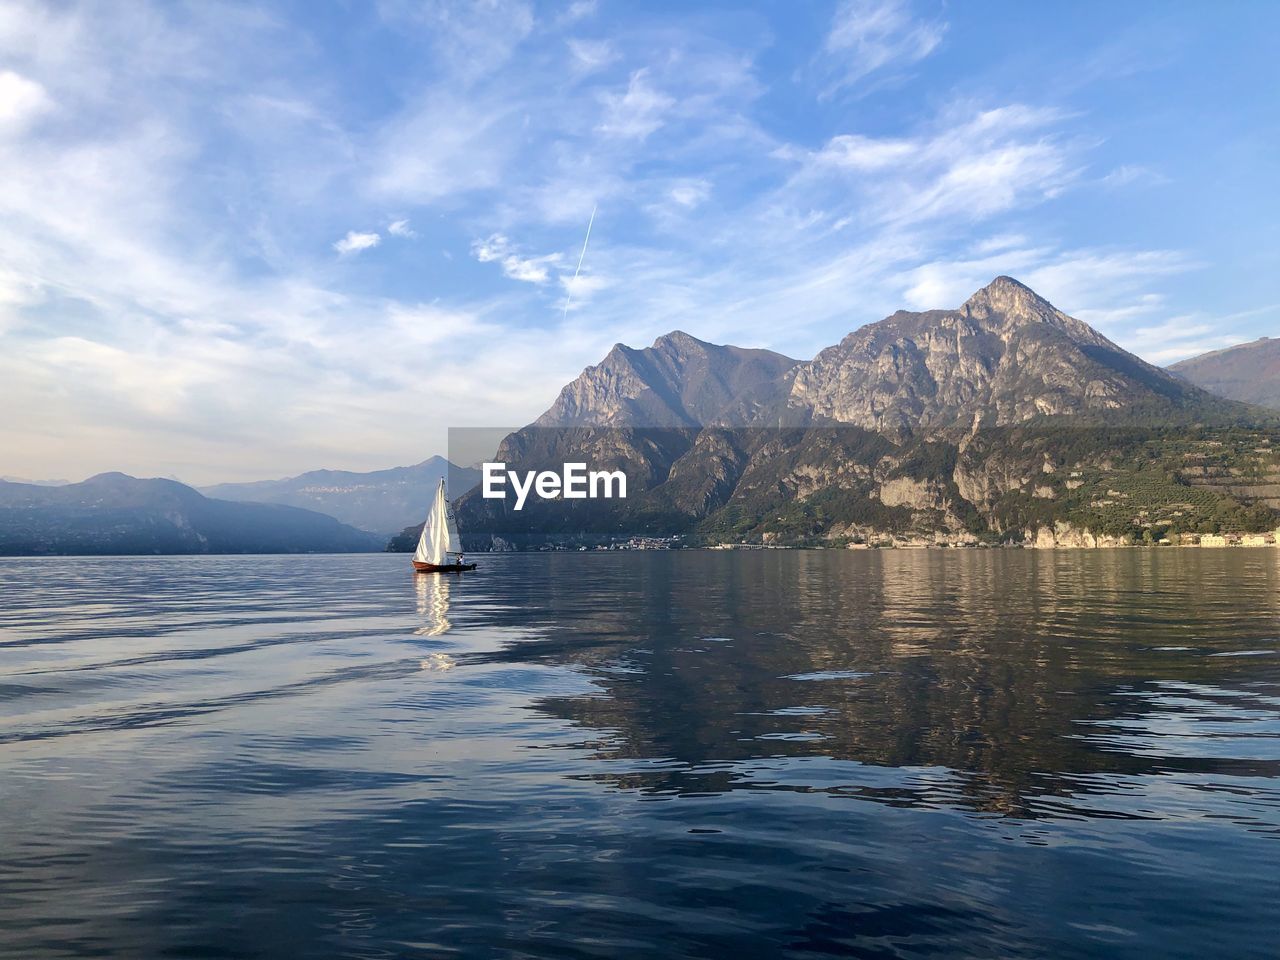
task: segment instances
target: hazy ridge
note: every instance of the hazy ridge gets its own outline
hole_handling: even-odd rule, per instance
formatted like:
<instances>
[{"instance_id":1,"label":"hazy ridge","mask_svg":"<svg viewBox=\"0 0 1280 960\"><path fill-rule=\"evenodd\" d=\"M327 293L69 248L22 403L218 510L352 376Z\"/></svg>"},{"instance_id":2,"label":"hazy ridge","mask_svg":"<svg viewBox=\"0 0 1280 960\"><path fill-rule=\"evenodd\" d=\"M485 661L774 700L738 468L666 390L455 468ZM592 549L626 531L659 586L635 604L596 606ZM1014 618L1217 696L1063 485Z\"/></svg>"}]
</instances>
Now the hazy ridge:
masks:
<instances>
[{"instance_id":1,"label":"hazy ridge","mask_svg":"<svg viewBox=\"0 0 1280 960\"><path fill-rule=\"evenodd\" d=\"M381 539L316 512L278 504L238 503L206 497L190 487L168 479L138 479L119 473L104 473L77 484L53 486L0 482L0 555L268 553L343 552L377 550Z\"/></svg>"}]
</instances>

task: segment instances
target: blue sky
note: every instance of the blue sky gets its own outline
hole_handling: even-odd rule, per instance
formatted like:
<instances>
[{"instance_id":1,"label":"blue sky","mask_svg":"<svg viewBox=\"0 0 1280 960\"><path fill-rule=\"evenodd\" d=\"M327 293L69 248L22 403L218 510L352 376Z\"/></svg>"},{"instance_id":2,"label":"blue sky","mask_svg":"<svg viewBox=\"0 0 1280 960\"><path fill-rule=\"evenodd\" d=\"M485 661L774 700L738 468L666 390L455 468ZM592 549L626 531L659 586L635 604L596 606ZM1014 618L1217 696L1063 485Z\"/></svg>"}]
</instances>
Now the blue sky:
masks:
<instances>
[{"instance_id":1,"label":"blue sky","mask_svg":"<svg viewBox=\"0 0 1280 960\"><path fill-rule=\"evenodd\" d=\"M443 453L447 426L526 424L550 403L560 386L619 341L641 346L676 327L712 341L769 347L802 358L898 308L953 307L997 274L1010 273L1146 359L1161 362L1280 331L1280 86L1276 79L1280 5L1265 3L945 3L901 0L751 4L524 0L146 4L0 2L0 474L77 479L108 468L201 482L287 475L318 467L374 469ZM571 280L592 207L599 208L581 276Z\"/></svg>"}]
</instances>

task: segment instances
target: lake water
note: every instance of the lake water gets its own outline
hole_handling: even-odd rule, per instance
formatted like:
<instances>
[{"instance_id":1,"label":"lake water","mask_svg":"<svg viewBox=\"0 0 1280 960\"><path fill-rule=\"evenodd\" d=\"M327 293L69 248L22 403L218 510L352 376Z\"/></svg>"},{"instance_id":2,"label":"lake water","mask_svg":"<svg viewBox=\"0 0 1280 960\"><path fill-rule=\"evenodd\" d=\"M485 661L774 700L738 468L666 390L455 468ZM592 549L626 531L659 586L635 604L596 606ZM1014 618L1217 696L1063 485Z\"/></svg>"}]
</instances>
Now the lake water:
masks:
<instances>
[{"instance_id":1,"label":"lake water","mask_svg":"<svg viewBox=\"0 0 1280 960\"><path fill-rule=\"evenodd\" d=\"M403 555L0 560L0 955L25 958L586 957L1274 957L1280 928L1280 550L694 552L480 556L474 575L414 578Z\"/></svg>"}]
</instances>

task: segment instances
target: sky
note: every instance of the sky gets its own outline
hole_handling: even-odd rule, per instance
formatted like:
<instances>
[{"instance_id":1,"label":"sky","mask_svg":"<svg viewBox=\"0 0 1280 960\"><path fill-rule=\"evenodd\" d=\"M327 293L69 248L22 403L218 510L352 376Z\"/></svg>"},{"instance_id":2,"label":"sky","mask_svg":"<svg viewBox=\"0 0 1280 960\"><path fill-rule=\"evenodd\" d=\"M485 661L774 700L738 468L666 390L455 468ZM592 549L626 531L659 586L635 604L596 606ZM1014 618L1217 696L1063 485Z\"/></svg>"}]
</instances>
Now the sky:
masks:
<instances>
[{"instance_id":1,"label":"sky","mask_svg":"<svg viewBox=\"0 0 1280 960\"><path fill-rule=\"evenodd\" d=\"M642 347L669 330L803 358L895 310L954 307L998 274L1010 274L1144 358L1161 364L1280 330L1280 4L1159 2L1049 4L880 0L697 4L606 0L309 0L260 4L0 2L0 475L78 480L106 469L206 483L286 476L317 468L380 469L444 453L448 426L522 426L548 407L560 388L619 341ZM591 242L574 279L592 210Z\"/></svg>"}]
</instances>

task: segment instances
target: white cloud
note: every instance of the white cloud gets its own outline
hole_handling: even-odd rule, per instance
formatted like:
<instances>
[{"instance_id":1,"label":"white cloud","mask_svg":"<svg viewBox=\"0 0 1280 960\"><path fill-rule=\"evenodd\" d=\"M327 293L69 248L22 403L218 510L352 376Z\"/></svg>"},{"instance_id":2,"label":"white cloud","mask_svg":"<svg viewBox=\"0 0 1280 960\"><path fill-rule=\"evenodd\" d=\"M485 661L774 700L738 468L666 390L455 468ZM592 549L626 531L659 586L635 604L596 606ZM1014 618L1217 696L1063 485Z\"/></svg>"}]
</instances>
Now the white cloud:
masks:
<instances>
[{"instance_id":1,"label":"white cloud","mask_svg":"<svg viewBox=\"0 0 1280 960\"><path fill-rule=\"evenodd\" d=\"M513 256L505 258L502 262L502 268L505 275L510 278L518 281L539 284L545 283L549 279L547 267L548 258L538 259L521 259ZM553 262L560 257L549 258Z\"/></svg>"},{"instance_id":2,"label":"white cloud","mask_svg":"<svg viewBox=\"0 0 1280 960\"><path fill-rule=\"evenodd\" d=\"M612 285L608 278L581 272L577 277L567 275L560 277L560 284L569 296L576 302L580 302L590 298L592 294L606 289Z\"/></svg>"},{"instance_id":3,"label":"white cloud","mask_svg":"<svg viewBox=\"0 0 1280 960\"><path fill-rule=\"evenodd\" d=\"M1071 177L1062 150L1049 142L1008 144L994 147L970 157L962 157L944 167L908 195L905 190L899 193L889 218L907 222L957 215L981 219L1012 208L1025 200L1055 196Z\"/></svg>"},{"instance_id":4,"label":"white cloud","mask_svg":"<svg viewBox=\"0 0 1280 960\"><path fill-rule=\"evenodd\" d=\"M632 73L625 94L605 93L600 97L605 109L604 117L596 130L608 136L633 140L643 140L663 125L665 115L675 104L675 100L654 88L648 79L648 68L643 68Z\"/></svg>"},{"instance_id":5,"label":"white cloud","mask_svg":"<svg viewBox=\"0 0 1280 960\"><path fill-rule=\"evenodd\" d=\"M545 284L549 279L549 268L559 263L562 259L562 255L558 253L532 258L520 256L506 237L500 234L493 234L488 239L475 241L472 245L473 256L481 263L498 262L505 276L518 281L536 284Z\"/></svg>"},{"instance_id":6,"label":"white cloud","mask_svg":"<svg viewBox=\"0 0 1280 960\"><path fill-rule=\"evenodd\" d=\"M620 57L609 40L593 40L578 38L568 38L565 43L574 59L574 66L579 72L584 73L600 69L616 61Z\"/></svg>"},{"instance_id":7,"label":"white cloud","mask_svg":"<svg viewBox=\"0 0 1280 960\"><path fill-rule=\"evenodd\" d=\"M702 204L710 196L711 184L704 180L690 180L679 183L670 189L669 195L672 200L681 207L692 209Z\"/></svg>"},{"instance_id":8,"label":"white cloud","mask_svg":"<svg viewBox=\"0 0 1280 960\"><path fill-rule=\"evenodd\" d=\"M576 276L567 273L559 277L559 283L566 295L558 301L557 308L565 317L590 309L595 295L610 288L615 284L607 277L600 275L583 272ZM598 317L592 310L592 315Z\"/></svg>"},{"instance_id":9,"label":"white cloud","mask_svg":"<svg viewBox=\"0 0 1280 960\"><path fill-rule=\"evenodd\" d=\"M564 20L568 22L574 22L591 16L595 14L597 10L597 0L574 0L567 8L563 16Z\"/></svg>"},{"instance_id":10,"label":"white cloud","mask_svg":"<svg viewBox=\"0 0 1280 960\"><path fill-rule=\"evenodd\" d=\"M14 133L22 130L41 114L51 109L53 104L44 87L39 83L10 70L0 70L0 133Z\"/></svg>"},{"instance_id":11,"label":"white cloud","mask_svg":"<svg viewBox=\"0 0 1280 960\"><path fill-rule=\"evenodd\" d=\"M1165 295L1153 292L1141 294L1114 305L1077 308L1077 317L1100 329L1115 329L1136 321L1142 321L1154 313L1164 309L1166 301Z\"/></svg>"},{"instance_id":12,"label":"white cloud","mask_svg":"<svg viewBox=\"0 0 1280 960\"><path fill-rule=\"evenodd\" d=\"M472 0L463 4L447 0L380 0L379 8L383 16L398 26L420 27L425 40L431 44L436 58L449 66L453 74L468 82L489 74L506 63L534 29L535 20L531 4L523 0Z\"/></svg>"},{"instance_id":13,"label":"white cloud","mask_svg":"<svg viewBox=\"0 0 1280 960\"><path fill-rule=\"evenodd\" d=\"M1072 160L1074 146L1045 132L1063 117L1058 111L1013 104L983 111L962 104L951 109L940 126L915 136L878 138L848 133L831 138L821 149L805 154L788 147L775 152L780 159L799 163L799 169L788 185L800 196L822 188L846 205L851 198L863 206L862 216L877 222L905 225L946 218L980 220L1028 203L1054 197L1077 179L1078 171Z\"/></svg>"},{"instance_id":14,"label":"white cloud","mask_svg":"<svg viewBox=\"0 0 1280 960\"><path fill-rule=\"evenodd\" d=\"M472 253L476 260L483 263L499 261L510 252L510 242L506 237L500 234L494 234L485 240L474 241L472 245Z\"/></svg>"},{"instance_id":15,"label":"white cloud","mask_svg":"<svg viewBox=\"0 0 1280 960\"><path fill-rule=\"evenodd\" d=\"M918 149L918 145L906 140L890 139L879 140L859 135L838 135L830 140L813 158L814 165L858 171L877 171L902 163Z\"/></svg>"},{"instance_id":16,"label":"white cloud","mask_svg":"<svg viewBox=\"0 0 1280 960\"><path fill-rule=\"evenodd\" d=\"M432 88L415 98L409 107L385 126L378 137L370 166L369 187L374 196L427 205L501 184L510 157L516 148L518 131L507 128L519 103L512 98L503 103L477 98L464 98L444 90Z\"/></svg>"},{"instance_id":17,"label":"white cloud","mask_svg":"<svg viewBox=\"0 0 1280 960\"><path fill-rule=\"evenodd\" d=\"M829 71L836 74L826 93L855 84L868 75L892 66L909 66L927 57L941 42L946 30L946 23L918 19L912 15L905 0L845 0L838 8L824 46Z\"/></svg>"},{"instance_id":18,"label":"white cloud","mask_svg":"<svg viewBox=\"0 0 1280 960\"><path fill-rule=\"evenodd\" d=\"M16 325L17 315L11 308L32 306L41 302L44 297L42 285L37 278L19 271L0 266L0 332L6 325L6 318Z\"/></svg>"},{"instance_id":19,"label":"white cloud","mask_svg":"<svg viewBox=\"0 0 1280 960\"><path fill-rule=\"evenodd\" d=\"M378 246L382 240L377 232L359 232L352 230L333 244L333 249L341 255L351 255Z\"/></svg>"},{"instance_id":20,"label":"white cloud","mask_svg":"<svg viewBox=\"0 0 1280 960\"><path fill-rule=\"evenodd\" d=\"M542 224L585 224L594 206L616 199L624 204L629 185L621 173L602 170L600 161L589 158L586 164L566 164L556 176L530 189L519 197L526 216Z\"/></svg>"},{"instance_id":21,"label":"white cloud","mask_svg":"<svg viewBox=\"0 0 1280 960\"><path fill-rule=\"evenodd\" d=\"M1168 177L1146 166L1134 164L1125 164L1117 167L1101 178L1101 183L1108 188L1119 188L1133 185L1144 186L1154 186L1163 185L1171 182Z\"/></svg>"},{"instance_id":22,"label":"white cloud","mask_svg":"<svg viewBox=\"0 0 1280 960\"><path fill-rule=\"evenodd\" d=\"M403 238L410 239L417 237L416 232L411 228L409 220L405 219L401 219L393 221L388 225L387 230L389 234Z\"/></svg>"}]
</instances>

